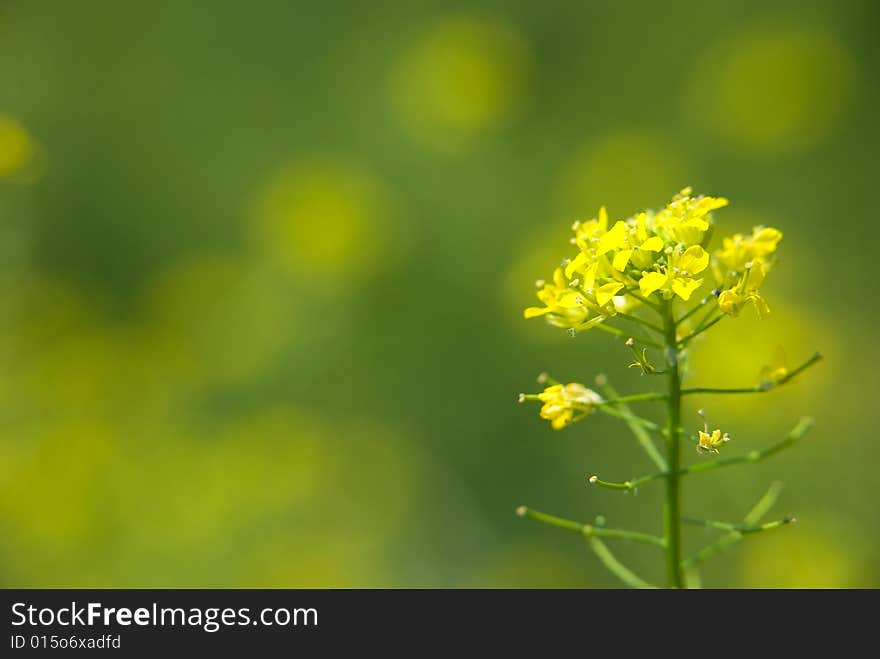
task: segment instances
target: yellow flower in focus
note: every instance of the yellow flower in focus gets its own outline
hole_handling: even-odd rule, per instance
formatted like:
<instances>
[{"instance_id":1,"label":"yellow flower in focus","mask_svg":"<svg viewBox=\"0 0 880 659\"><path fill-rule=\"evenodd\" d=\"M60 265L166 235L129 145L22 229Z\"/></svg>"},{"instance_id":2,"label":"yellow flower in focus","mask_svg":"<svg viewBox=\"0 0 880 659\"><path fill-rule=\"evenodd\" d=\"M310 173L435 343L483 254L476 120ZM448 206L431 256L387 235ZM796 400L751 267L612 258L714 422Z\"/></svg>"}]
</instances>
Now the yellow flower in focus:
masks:
<instances>
[{"instance_id":1,"label":"yellow flower in focus","mask_svg":"<svg viewBox=\"0 0 880 659\"><path fill-rule=\"evenodd\" d=\"M657 229L666 234L671 241L692 245L700 245L711 224L711 212L729 205L728 199L721 197L717 198L703 195L691 197L692 188L688 187L680 191L666 207L655 215L654 222Z\"/></svg>"},{"instance_id":2,"label":"yellow flower in focus","mask_svg":"<svg viewBox=\"0 0 880 659\"><path fill-rule=\"evenodd\" d=\"M693 245L680 254L676 251L672 251L668 256L668 262L665 269L644 273L639 282L639 287L642 295L649 296L655 292L660 291L666 299L671 299L675 295L686 301L690 299L693 292L699 288L703 281L692 276L708 268L709 254L698 245Z\"/></svg>"},{"instance_id":3,"label":"yellow flower in focus","mask_svg":"<svg viewBox=\"0 0 880 659\"><path fill-rule=\"evenodd\" d=\"M722 444L727 442L731 439L728 433L724 433L719 429L715 429L710 434L707 429L699 431L699 436L698 451L711 452L716 454L719 453L719 448Z\"/></svg>"},{"instance_id":4,"label":"yellow flower in focus","mask_svg":"<svg viewBox=\"0 0 880 659\"><path fill-rule=\"evenodd\" d=\"M579 383L570 383L565 385L557 384L545 388L543 392L537 394L537 399L543 403L540 413L541 417L550 421L553 429L560 430L565 427L588 416L603 399L594 391Z\"/></svg>"},{"instance_id":5,"label":"yellow flower in focus","mask_svg":"<svg viewBox=\"0 0 880 659\"><path fill-rule=\"evenodd\" d=\"M595 302L590 306L585 293L569 284L561 267L554 271L552 282L537 281L540 290L536 294L546 307L530 307L524 310L525 319L545 316L550 324L558 327L570 329L587 329L604 320L605 316L598 313L600 307L611 307L615 293L623 287L620 283L605 285L594 291L592 296ZM598 314L590 319L591 306Z\"/></svg>"},{"instance_id":6,"label":"yellow flower in focus","mask_svg":"<svg viewBox=\"0 0 880 659\"><path fill-rule=\"evenodd\" d=\"M783 236L782 232L777 229L770 227L757 226L753 228L751 235L736 234L731 237L723 238L722 247L713 254L713 265L718 281L722 283L732 278L737 278L744 270L748 263L760 263L766 266L770 264L772 256Z\"/></svg>"},{"instance_id":7,"label":"yellow flower in focus","mask_svg":"<svg viewBox=\"0 0 880 659\"><path fill-rule=\"evenodd\" d=\"M764 265L760 261L746 265L745 271L737 286L723 291L718 295L718 307L725 313L734 317L738 315L744 305L751 301L759 318L762 319L769 315L770 309L765 299L759 294L758 290L765 278L766 274Z\"/></svg>"}]
</instances>

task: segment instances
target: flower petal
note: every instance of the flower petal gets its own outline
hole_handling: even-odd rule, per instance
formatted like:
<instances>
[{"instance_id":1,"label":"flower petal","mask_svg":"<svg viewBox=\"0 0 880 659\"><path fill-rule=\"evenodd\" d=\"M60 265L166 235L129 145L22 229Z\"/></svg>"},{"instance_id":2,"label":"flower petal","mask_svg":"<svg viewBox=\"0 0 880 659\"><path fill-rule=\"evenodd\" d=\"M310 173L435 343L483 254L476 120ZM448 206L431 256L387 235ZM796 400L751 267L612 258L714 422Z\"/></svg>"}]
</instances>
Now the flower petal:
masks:
<instances>
[{"instance_id":1,"label":"flower petal","mask_svg":"<svg viewBox=\"0 0 880 659\"><path fill-rule=\"evenodd\" d=\"M640 250L647 251L657 252L663 249L664 243L662 239L658 236L652 236L643 242L639 247Z\"/></svg>"},{"instance_id":2,"label":"flower petal","mask_svg":"<svg viewBox=\"0 0 880 659\"><path fill-rule=\"evenodd\" d=\"M615 249L619 249L625 245L627 236L627 226L625 222L621 221L617 221L611 229L601 237L596 251L597 255L601 255L607 252Z\"/></svg>"},{"instance_id":3,"label":"flower petal","mask_svg":"<svg viewBox=\"0 0 880 659\"><path fill-rule=\"evenodd\" d=\"M685 301L689 300L692 294L702 283L703 279L695 279L688 277L677 277L672 280L671 287L674 293L676 294Z\"/></svg>"},{"instance_id":4,"label":"flower petal","mask_svg":"<svg viewBox=\"0 0 880 659\"><path fill-rule=\"evenodd\" d=\"M599 287L596 291L595 295L598 306L604 306L615 296L617 292L623 288L623 284L619 282L612 282Z\"/></svg>"},{"instance_id":5,"label":"flower petal","mask_svg":"<svg viewBox=\"0 0 880 659\"><path fill-rule=\"evenodd\" d=\"M628 264L633 251L629 249L623 249L615 253L612 264L615 270L622 272Z\"/></svg>"},{"instance_id":6,"label":"flower petal","mask_svg":"<svg viewBox=\"0 0 880 659\"><path fill-rule=\"evenodd\" d=\"M658 272L649 272L644 274L639 281L639 285L642 295L647 296L662 288L666 283L668 278L666 274Z\"/></svg>"}]
</instances>

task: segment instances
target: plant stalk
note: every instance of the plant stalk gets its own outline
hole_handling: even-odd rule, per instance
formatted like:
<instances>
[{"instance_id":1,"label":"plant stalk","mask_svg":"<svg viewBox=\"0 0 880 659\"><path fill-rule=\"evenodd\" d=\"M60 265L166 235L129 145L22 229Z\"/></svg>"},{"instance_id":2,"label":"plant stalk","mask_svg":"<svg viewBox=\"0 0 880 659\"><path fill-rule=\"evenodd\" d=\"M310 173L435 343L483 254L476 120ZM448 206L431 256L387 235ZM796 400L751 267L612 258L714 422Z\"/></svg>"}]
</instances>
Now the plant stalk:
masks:
<instances>
[{"instance_id":1,"label":"plant stalk","mask_svg":"<svg viewBox=\"0 0 880 659\"><path fill-rule=\"evenodd\" d=\"M681 564L682 556L680 518L680 473L681 413L681 377L679 364L678 343L676 336L677 324L673 316L672 302L668 301L664 306L663 312L666 359L668 363L669 392L667 402L667 423L666 442L668 471L666 475L666 498L664 508L664 538L666 549L668 584L670 588L684 588L685 584Z\"/></svg>"}]
</instances>

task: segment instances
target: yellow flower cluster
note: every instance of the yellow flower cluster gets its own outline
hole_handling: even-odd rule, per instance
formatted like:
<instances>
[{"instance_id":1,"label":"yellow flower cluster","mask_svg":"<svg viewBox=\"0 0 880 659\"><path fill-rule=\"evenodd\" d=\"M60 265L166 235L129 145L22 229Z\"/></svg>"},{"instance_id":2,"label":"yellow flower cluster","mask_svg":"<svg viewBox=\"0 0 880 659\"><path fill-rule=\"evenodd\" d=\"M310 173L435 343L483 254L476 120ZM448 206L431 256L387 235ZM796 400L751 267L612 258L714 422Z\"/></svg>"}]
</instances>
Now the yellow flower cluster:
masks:
<instances>
[{"instance_id":1,"label":"yellow flower cluster","mask_svg":"<svg viewBox=\"0 0 880 659\"><path fill-rule=\"evenodd\" d=\"M691 188L684 188L660 212L646 211L612 223L604 206L595 219L574 222L572 243L578 248L577 254L555 270L551 282L539 280L537 296L543 305L525 308L524 318L544 317L550 324L575 331L584 330L604 321L630 305L653 299L688 301L704 282L704 274L710 266L719 287L718 306L724 312L735 317L746 303L752 303L761 318L770 311L759 291L782 235L776 228L755 227L751 235L738 234L724 239L722 247L711 258L706 248L713 230L712 212L728 205L727 198L692 194Z\"/></svg>"},{"instance_id":2,"label":"yellow flower cluster","mask_svg":"<svg viewBox=\"0 0 880 659\"><path fill-rule=\"evenodd\" d=\"M560 430L565 427L588 416L603 399L599 394L579 383L570 383L568 384L554 384L545 388L541 393L534 395L520 395L520 401L536 399L543 403L540 412L541 417L550 421L553 429Z\"/></svg>"},{"instance_id":3,"label":"yellow flower cluster","mask_svg":"<svg viewBox=\"0 0 880 659\"><path fill-rule=\"evenodd\" d=\"M727 205L728 199L693 195L689 187L677 194L660 212L645 211L628 218L611 223L606 208L601 208L596 218L574 224L572 242L579 250L576 256L554 272L552 283L538 281L538 298L545 306L527 308L524 313L526 318L544 316L552 325L577 330L586 329L615 314L625 295L645 298L656 294L665 299L676 297L687 301L704 281L699 275L709 267L710 258L704 247L711 233L711 212Z\"/></svg>"},{"instance_id":4,"label":"yellow flower cluster","mask_svg":"<svg viewBox=\"0 0 880 659\"><path fill-rule=\"evenodd\" d=\"M760 318L769 314L769 307L759 291L767 272L772 265L778 243L782 238L782 233L775 228L759 226L754 228L751 235L738 234L723 240L722 248L713 254L713 269L721 290L718 297L719 309L732 316L736 316L745 304L751 302Z\"/></svg>"}]
</instances>

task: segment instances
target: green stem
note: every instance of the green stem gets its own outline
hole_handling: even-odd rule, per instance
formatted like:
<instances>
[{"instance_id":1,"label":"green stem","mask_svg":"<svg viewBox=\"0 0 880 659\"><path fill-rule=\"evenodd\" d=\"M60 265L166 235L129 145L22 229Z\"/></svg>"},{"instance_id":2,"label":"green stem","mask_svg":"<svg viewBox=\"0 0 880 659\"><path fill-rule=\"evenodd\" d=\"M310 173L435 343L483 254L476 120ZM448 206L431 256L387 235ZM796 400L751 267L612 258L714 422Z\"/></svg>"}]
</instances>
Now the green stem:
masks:
<instances>
[{"instance_id":1,"label":"green stem","mask_svg":"<svg viewBox=\"0 0 880 659\"><path fill-rule=\"evenodd\" d=\"M802 364L769 386L760 384L752 387L732 388L720 388L702 387L690 388L682 390L682 395L705 394L739 394L766 393L776 386L780 386L789 382L804 371L815 364L822 359L821 353L815 353Z\"/></svg>"},{"instance_id":2,"label":"green stem","mask_svg":"<svg viewBox=\"0 0 880 659\"><path fill-rule=\"evenodd\" d=\"M522 506L517 509L517 514L522 517L526 517L545 524L559 528L580 533L589 538L596 537L631 541L663 547L664 543L663 538L645 533L620 529L612 529L590 525L566 519Z\"/></svg>"},{"instance_id":3,"label":"green stem","mask_svg":"<svg viewBox=\"0 0 880 659\"><path fill-rule=\"evenodd\" d=\"M773 529L788 524L793 523L797 520L791 516L758 525L753 525L737 524L699 518L687 517L682 517L682 522L687 524L707 527L723 531L745 534L754 533Z\"/></svg>"},{"instance_id":4,"label":"green stem","mask_svg":"<svg viewBox=\"0 0 880 659\"><path fill-rule=\"evenodd\" d=\"M681 324L703 308L711 301L716 299L714 295L710 294L704 298L695 306L678 319L678 323Z\"/></svg>"},{"instance_id":5,"label":"green stem","mask_svg":"<svg viewBox=\"0 0 880 659\"><path fill-rule=\"evenodd\" d=\"M634 415L628 405L618 403L618 409L604 407L600 409L605 412L612 412L625 420L632 433L647 455L661 471L666 471L668 467L665 460L655 445L649 434L647 429L660 430L657 425ZM608 398L615 399L619 398L617 391L603 378L600 387L603 394ZM597 377L597 383L601 382Z\"/></svg>"},{"instance_id":6,"label":"green stem","mask_svg":"<svg viewBox=\"0 0 880 659\"><path fill-rule=\"evenodd\" d=\"M668 582L670 587L681 588L685 585L681 568L680 489L681 396L681 379L679 367L676 334L677 325L673 314L672 303L667 301L663 310L665 346L668 368L669 385L666 440L668 472L666 476L666 499L664 507L664 537L666 546Z\"/></svg>"},{"instance_id":7,"label":"green stem","mask_svg":"<svg viewBox=\"0 0 880 659\"><path fill-rule=\"evenodd\" d=\"M624 338L632 338L642 344L659 349L663 347L661 344L649 338L625 332L616 327L609 325L604 321L593 326L596 329Z\"/></svg>"},{"instance_id":8,"label":"green stem","mask_svg":"<svg viewBox=\"0 0 880 659\"><path fill-rule=\"evenodd\" d=\"M643 326L655 332L662 334L663 332L663 328L651 322L635 316L619 311L614 316L622 318Z\"/></svg>"},{"instance_id":9,"label":"green stem","mask_svg":"<svg viewBox=\"0 0 880 659\"><path fill-rule=\"evenodd\" d=\"M792 445L803 437L814 426L813 418L806 417L801 419L790 432L785 439L762 450L754 450L742 455L734 456L728 458L694 464L679 471L679 475L684 475L708 471L737 464L759 462Z\"/></svg>"},{"instance_id":10,"label":"green stem","mask_svg":"<svg viewBox=\"0 0 880 659\"><path fill-rule=\"evenodd\" d=\"M602 401L597 403L598 406L626 404L627 403L645 401L654 401L667 399L667 394L650 392L650 393L635 394Z\"/></svg>"},{"instance_id":11,"label":"green stem","mask_svg":"<svg viewBox=\"0 0 880 659\"><path fill-rule=\"evenodd\" d=\"M653 589L657 587L640 578L620 562L600 539L596 537L588 537L587 540L589 545L599 559L609 571L619 578L622 582L631 587L639 589Z\"/></svg>"},{"instance_id":12,"label":"green stem","mask_svg":"<svg viewBox=\"0 0 880 659\"><path fill-rule=\"evenodd\" d=\"M733 531L724 535L713 543L696 552L693 556L687 558L682 561L682 566L685 571L694 574L697 566L736 544L744 538L743 534L738 531ZM757 525L760 520L776 502L781 491L781 483L773 483L768 490L746 515L743 520L743 525L751 527Z\"/></svg>"},{"instance_id":13,"label":"green stem","mask_svg":"<svg viewBox=\"0 0 880 659\"><path fill-rule=\"evenodd\" d=\"M678 345L682 347L686 346L690 341L709 329L724 318L728 314L722 313L710 321L701 325L695 330L677 342Z\"/></svg>"},{"instance_id":14,"label":"green stem","mask_svg":"<svg viewBox=\"0 0 880 659\"><path fill-rule=\"evenodd\" d=\"M608 489L628 491L635 491L638 487L654 480L667 477L667 471L661 472L622 482L613 482L605 481L594 475L589 476L587 481L591 484Z\"/></svg>"}]
</instances>

